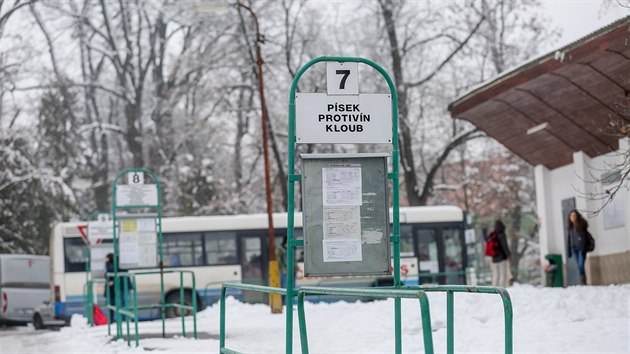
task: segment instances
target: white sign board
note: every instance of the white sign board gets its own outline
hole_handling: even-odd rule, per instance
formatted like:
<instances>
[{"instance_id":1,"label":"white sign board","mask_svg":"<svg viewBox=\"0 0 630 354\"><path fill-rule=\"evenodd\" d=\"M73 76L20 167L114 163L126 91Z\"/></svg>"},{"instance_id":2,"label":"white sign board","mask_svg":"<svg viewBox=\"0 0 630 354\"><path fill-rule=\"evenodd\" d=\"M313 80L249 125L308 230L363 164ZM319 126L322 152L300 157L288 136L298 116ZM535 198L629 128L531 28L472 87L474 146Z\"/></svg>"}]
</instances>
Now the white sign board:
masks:
<instances>
[{"instance_id":1,"label":"white sign board","mask_svg":"<svg viewBox=\"0 0 630 354\"><path fill-rule=\"evenodd\" d=\"M331 96L324 93L300 93L295 95L296 119L296 143L391 143L392 133L392 103L390 94L363 94L343 96Z\"/></svg>"},{"instance_id":2,"label":"white sign board","mask_svg":"<svg viewBox=\"0 0 630 354\"><path fill-rule=\"evenodd\" d=\"M92 244L97 240L108 239L113 239L113 221L92 221L88 223L88 238Z\"/></svg>"},{"instance_id":3,"label":"white sign board","mask_svg":"<svg viewBox=\"0 0 630 354\"><path fill-rule=\"evenodd\" d=\"M466 244L474 244L476 241L476 236L475 229L466 229L465 232L465 240Z\"/></svg>"},{"instance_id":4,"label":"white sign board","mask_svg":"<svg viewBox=\"0 0 630 354\"><path fill-rule=\"evenodd\" d=\"M113 244L109 243L105 244L92 244L90 247L90 268L94 279L103 277L106 269L105 270L106 254L113 254Z\"/></svg>"},{"instance_id":5,"label":"white sign board","mask_svg":"<svg viewBox=\"0 0 630 354\"><path fill-rule=\"evenodd\" d=\"M120 223L120 240L119 245L120 261L122 268L149 267L153 267L157 266L157 234L156 221L154 217L149 218L128 219L123 219Z\"/></svg>"},{"instance_id":6,"label":"white sign board","mask_svg":"<svg viewBox=\"0 0 630 354\"><path fill-rule=\"evenodd\" d=\"M140 206L144 205L149 206L154 206L158 205L158 194L157 185L153 184L139 184L133 185L118 185L116 189L116 206Z\"/></svg>"},{"instance_id":7,"label":"white sign board","mask_svg":"<svg viewBox=\"0 0 630 354\"><path fill-rule=\"evenodd\" d=\"M330 95L359 95L358 72L358 62L326 62L327 80L327 93Z\"/></svg>"},{"instance_id":8,"label":"white sign board","mask_svg":"<svg viewBox=\"0 0 630 354\"><path fill-rule=\"evenodd\" d=\"M616 193L614 197L608 204L604 206L603 211L603 218L604 230L608 230L625 226L625 203L625 193ZM602 194L604 194L606 190L610 188L609 186L605 186L603 190ZM604 204L608 201L604 200Z\"/></svg>"}]
</instances>

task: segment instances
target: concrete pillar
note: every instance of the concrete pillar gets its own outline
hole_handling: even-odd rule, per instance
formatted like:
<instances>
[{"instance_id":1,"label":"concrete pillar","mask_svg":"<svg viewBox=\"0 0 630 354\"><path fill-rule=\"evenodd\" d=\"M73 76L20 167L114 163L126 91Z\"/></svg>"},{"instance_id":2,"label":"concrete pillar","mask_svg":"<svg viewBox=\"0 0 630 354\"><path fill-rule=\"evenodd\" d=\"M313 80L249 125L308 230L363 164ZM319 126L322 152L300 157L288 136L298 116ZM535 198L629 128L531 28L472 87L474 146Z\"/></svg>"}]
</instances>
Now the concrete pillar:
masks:
<instances>
[{"instance_id":1,"label":"concrete pillar","mask_svg":"<svg viewBox=\"0 0 630 354\"><path fill-rule=\"evenodd\" d=\"M630 190L623 190L622 193L625 193L626 200L625 211L626 216L625 220L626 220L624 227L625 231L625 249L627 256L627 262L630 263ZM619 141L619 148L618 153L623 154L630 151L630 138L620 138ZM630 184L630 183L626 182L626 185Z\"/></svg>"},{"instance_id":2,"label":"concrete pillar","mask_svg":"<svg viewBox=\"0 0 630 354\"><path fill-rule=\"evenodd\" d=\"M549 178L549 171L544 165L537 165L535 168L536 209L539 227L540 260L543 283L545 278L544 267L547 263L544 257L549 253L549 237L553 234L552 231L553 221L549 204L551 200L551 188Z\"/></svg>"},{"instance_id":3,"label":"concrete pillar","mask_svg":"<svg viewBox=\"0 0 630 354\"><path fill-rule=\"evenodd\" d=\"M597 193L596 188L597 187L594 178L589 171L590 158L583 151L573 152L573 164L575 175L572 185L575 189L576 195L576 207L589 222L589 214L585 211L592 211L598 209L593 205L594 201L591 196L595 193Z\"/></svg>"}]
</instances>

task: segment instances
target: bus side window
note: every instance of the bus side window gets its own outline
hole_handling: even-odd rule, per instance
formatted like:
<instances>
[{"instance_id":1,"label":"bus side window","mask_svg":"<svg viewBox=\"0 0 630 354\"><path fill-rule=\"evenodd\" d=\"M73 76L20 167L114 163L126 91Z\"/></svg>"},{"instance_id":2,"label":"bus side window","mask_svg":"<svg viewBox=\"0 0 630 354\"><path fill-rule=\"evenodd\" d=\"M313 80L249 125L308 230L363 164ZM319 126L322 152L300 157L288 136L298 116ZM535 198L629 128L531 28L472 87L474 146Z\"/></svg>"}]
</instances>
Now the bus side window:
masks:
<instances>
[{"instance_id":1,"label":"bus side window","mask_svg":"<svg viewBox=\"0 0 630 354\"><path fill-rule=\"evenodd\" d=\"M207 262L208 265L223 265L238 264L237 253L236 232L213 232L205 234L205 246Z\"/></svg>"},{"instance_id":2,"label":"bus side window","mask_svg":"<svg viewBox=\"0 0 630 354\"><path fill-rule=\"evenodd\" d=\"M86 268L86 256L85 252L86 250L86 246L83 240L79 237L75 237L71 238L64 238L64 256L65 272L85 272Z\"/></svg>"},{"instance_id":3,"label":"bus side window","mask_svg":"<svg viewBox=\"0 0 630 354\"><path fill-rule=\"evenodd\" d=\"M414 250L414 245L412 229L412 225L400 225L400 251L402 257L415 257ZM393 255L393 250L392 253Z\"/></svg>"},{"instance_id":4,"label":"bus side window","mask_svg":"<svg viewBox=\"0 0 630 354\"><path fill-rule=\"evenodd\" d=\"M170 234L166 234L163 241L163 246L164 258L168 266L186 266L203 265L203 256L201 235L197 233L172 233Z\"/></svg>"}]
</instances>

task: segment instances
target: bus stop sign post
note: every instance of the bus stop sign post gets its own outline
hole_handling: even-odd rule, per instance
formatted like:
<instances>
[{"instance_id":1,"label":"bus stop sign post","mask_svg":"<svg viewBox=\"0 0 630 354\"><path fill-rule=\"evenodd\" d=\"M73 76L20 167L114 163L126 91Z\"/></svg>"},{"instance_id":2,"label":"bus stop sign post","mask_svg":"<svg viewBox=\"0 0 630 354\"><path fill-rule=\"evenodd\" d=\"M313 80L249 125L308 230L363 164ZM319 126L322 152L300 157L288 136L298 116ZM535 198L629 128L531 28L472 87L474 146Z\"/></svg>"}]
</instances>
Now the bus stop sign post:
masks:
<instances>
[{"instance_id":1,"label":"bus stop sign post","mask_svg":"<svg viewBox=\"0 0 630 354\"><path fill-rule=\"evenodd\" d=\"M295 182L301 182L304 190L304 176L295 173L295 148L297 143L347 143L392 144L392 172L382 171L392 183L393 230L390 241L393 245L394 277L394 288L400 288L400 270L398 164L398 126L397 95L394 83L384 69L368 59L348 57L318 57L305 64L298 72L292 82L289 99L288 132L288 209L287 232L288 239L287 266L287 303L292 302L296 292L294 288L294 270L295 247L305 245L305 254L309 253L308 225L305 225L305 241L294 240ZM323 189L313 195L319 199L315 208L341 207L350 220L355 222L363 201L360 196L364 185L362 181L363 173L350 161L341 161L342 165L335 166L339 161L323 166L319 161L314 164L321 174L330 175L330 183L322 175L319 186ZM355 274L357 262L362 262L362 240L355 230L351 239L335 240L332 234L326 234L312 230L310 235L320 235L314 242L317 248L312 256L321 255L323 269L314 268L314 273L332 273L323 257L341 255L345 257L339 264L347 265L345 272ZM327 93L297 93L297 85L303 74L311 67L319 62L326 62L327 72ZM386 81L390 90L390 94L360 94L359 89L358 63L367 65L379 72ZM402 349L401 332L401 299L395 298L395 352L400 353ZM287 305L286 320L286 353L292 353L293 307ZM337 205L328 195L342 194L354 190L354 195ZM338 178L333 175L347 172L350 185L339 186ZM390 235L385 227L383 236ZM343 171L335 168L349 169Z\"/></svg>"},{"instance_id":2,"label":"bus stop sign post","mask_svg":"<svg viewBox=\"0 0 630 354\"><path fill-rule=\"evenodd\" d=\"M85 296L85 305L84 312L89 324L94 327L93 308L95 306L93 289L94 279L102 276L104 267L104 257L107 251L111 250L111 246L108 246L101 243L102 239L111 239L113 236L113 231L109 214L98 212L93 212L88 217L87 227L79 227L79 229L85 239L86 245L86 273Z\"/></svg>"},{"instance_id":3,"label":"bus stop sign post","mask_svg":"<svg viewBox=\"0 0 630 354\"><path fill-rule=\"evenodd\" d=\"M114 180L112 188L112 215L114 262L114 280L115 316L117 326L117 339L122 338L122 326L120 313L121 307L121 284L118 276L120 248L118 244L120 236L127 233L125 243L133 241L134 245L129 245L125 250L125 263L155 263L155 257L159 257L158 265L160 269L160 307L162 323L162 337L165 338L165 307L163 261L162 236L162 220L161 189L158 177L152 171L142 168L125 169L117 174ZM157 209L157 215L136 214L134 218L125 217L119 225L117 214L117 209ZM149 176L154 184L145 184L145 175ZM123 177L127 176L127 184L118 184ZM140 238L147 235L151 236L148 241ZM143 234L139 232L140 229L145 230ZM154 253L157 245L158 254ZM124 277L126 286L128 280ZM121 227L124 222L126 227Z\"/></svg>"}]
</instances>

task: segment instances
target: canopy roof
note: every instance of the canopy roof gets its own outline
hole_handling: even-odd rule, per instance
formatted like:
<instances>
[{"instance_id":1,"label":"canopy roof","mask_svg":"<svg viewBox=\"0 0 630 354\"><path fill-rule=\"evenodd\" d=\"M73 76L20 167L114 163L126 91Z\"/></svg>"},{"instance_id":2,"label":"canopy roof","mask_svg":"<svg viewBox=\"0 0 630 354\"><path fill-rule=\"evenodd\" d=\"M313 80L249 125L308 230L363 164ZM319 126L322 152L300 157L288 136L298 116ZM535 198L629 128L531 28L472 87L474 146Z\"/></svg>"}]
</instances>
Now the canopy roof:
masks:
<instances>
[{"instance_id":1,"label":"canopy roof","mask_svg":"<svg viewBox=\"0 0 630 354\"><path fill-rule=\"evenodd\" d=\"M618 137L611 134L610 123L611 119L630 121L629 93L630 89L630 15L557 50L530 61L474 88L457 99L448 106L452 117L469 121L494 138L532 165L544 165L551 170L572 163L574 151L582 151L592 158L618 149Z\"/></svg>"}]
</instances>

